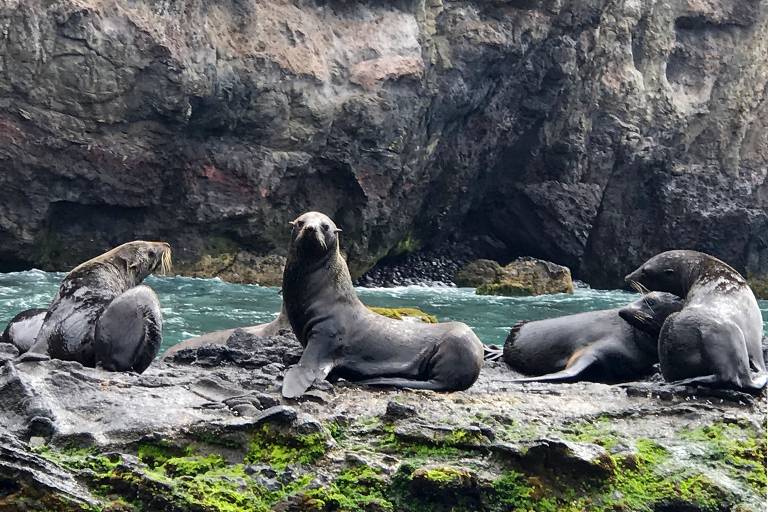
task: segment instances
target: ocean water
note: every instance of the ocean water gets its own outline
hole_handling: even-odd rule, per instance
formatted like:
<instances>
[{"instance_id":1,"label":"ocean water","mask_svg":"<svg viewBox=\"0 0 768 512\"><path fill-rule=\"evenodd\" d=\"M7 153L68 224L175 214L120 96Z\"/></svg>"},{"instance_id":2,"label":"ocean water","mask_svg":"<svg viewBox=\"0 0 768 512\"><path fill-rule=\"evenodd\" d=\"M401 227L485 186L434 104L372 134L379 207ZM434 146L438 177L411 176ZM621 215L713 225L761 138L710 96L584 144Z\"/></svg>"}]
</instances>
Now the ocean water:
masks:
<instances>
[{"instance_id":1,"label":"ocean water","mask_svg":"<svg viewBox=\"0 0 768 512\"><path fill-rule=\"evenodd\" d=\"M512 297L478 296L470 288L427 287L410 286L393 288L357 288L362 301L371 306L392 307L417 307L437 316L440 321L456 320L468 323L483 342L491 344L503 344L510 327L519 320L536 320L588 311L618 307L637 299L639 294L618 290L596 290L578 287L573 295L563 294L518 298ZM275 318L279 312L281 301L279 288L232 284L216 279L202 279L182 277L151 277L144 282L156 291L161 301L164 318L164 349L184 339L215 330L265 323ZM64 274L33 270L22 272L0 274L0 329L19 311L36 307L47 307L56 292ZM768 334L768 301L759 301L764 320L764 328Z\"/></svg>"}]
</instances>

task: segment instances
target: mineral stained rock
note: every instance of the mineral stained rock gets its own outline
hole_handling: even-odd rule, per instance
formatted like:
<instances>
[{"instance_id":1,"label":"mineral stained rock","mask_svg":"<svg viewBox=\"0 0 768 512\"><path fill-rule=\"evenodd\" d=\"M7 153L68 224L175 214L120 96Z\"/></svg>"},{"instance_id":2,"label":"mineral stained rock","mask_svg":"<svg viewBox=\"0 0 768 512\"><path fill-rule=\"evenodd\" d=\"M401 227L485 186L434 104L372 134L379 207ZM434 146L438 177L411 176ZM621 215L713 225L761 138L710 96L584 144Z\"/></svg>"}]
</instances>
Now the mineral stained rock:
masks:
<instances>
[{"instance_id":1,"label":"mineral stained rock","mask_svg":"<svg viewBox=\"0 0 768 512\"><path fill-rule=\"evenodd\" d=\"M118 0L5 0L0 11L0 270L27 268L66 269L125 240L146 238L170 240L180 263L222 271L243 258L282 254L288 237L287 222L306 209L324 210L344 229L343 243L355 276L387 254L399 254L456 239L470 242L479 257L531 255L569 266L577 277L599 286L618 286L627 271L660 250L683 246L717 255L747 274L768 273L768 99L768 4L763 0L737 0L640 2L599 0L371 2L296 0L242 0L237 2Z\"/></svg>"},{"instance_id":2,"label":"mineral stained rock","mask_svg":"<svg viewBox=\"0 0 768 512\"><path fill-rule=\"evenodd\" d=\"M729 392L701 397L701 391L640 382L619 386L584 383L568 385L511 385L503 381L515 376L502 364L487 363L476 385L466 392L449 393L361 388L350 383L323 384L299 401L286 401L279 393L282 371L297 360L301 348L293 336L250 337L241 330L225 345L195 348L166 361L158 361L142 375L109 373L70 362L3 363L0 373L0 510L167 511L399 511L508 512L512 510L563 511L763 510L766 487L766 398Z\"/></svg>"}]
</instances>

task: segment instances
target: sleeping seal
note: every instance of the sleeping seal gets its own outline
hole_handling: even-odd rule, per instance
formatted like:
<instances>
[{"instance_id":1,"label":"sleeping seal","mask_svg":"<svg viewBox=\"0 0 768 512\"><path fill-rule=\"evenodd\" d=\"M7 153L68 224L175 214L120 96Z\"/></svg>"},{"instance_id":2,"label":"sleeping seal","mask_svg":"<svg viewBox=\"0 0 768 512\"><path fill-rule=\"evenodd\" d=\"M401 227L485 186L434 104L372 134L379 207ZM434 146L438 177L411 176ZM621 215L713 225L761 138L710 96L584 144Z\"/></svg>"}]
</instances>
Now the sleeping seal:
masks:
<instances>
[{"instance_id":1,"label":"sleeping seal","mask_svg":"<svg viewBox=\"0 0 768 512\"><path fill-rule=\"evenodd\" d=\"M564 382L589 381L609 383L627 382L649 374L654 364L658 362L657 339L663 323L669 315L682 309L683 300L669 293L654 292L645 295L634 302L622 308L588 312L543 320L518 323L512 328L504 346L503 358L512 368L525 374L540 376L513 380L510 382Z\"/></svg>"},{"instance_id":2,"label":"sleeping seal","mask_svg":"<svg viewBox=\"0 0 768 512\"><path fill-rule=\"evenodd\" d=\"M157 296L150 288L139 284L151 273L161 267L165 272L170 269L171 249L166 242L133 241L119 246L78 266L67 274L50 306L33 345L27 353L19 357L20 362L52 358L77 361L86 366L100 366L111 371L130 371L143 372L157 354L162 340L162 317Z\"/></svg>"},{"instance_id":3,"label":"sleeping seal","mask_svg":"<svg viewBox=\"0 0 768 512\"><path fill-rule=\"evenodd\" d=\"M694 384L757 391L763 388L768 380L761 344L763 333L762 317L755 296L744 278L729 265L714 257L701 252L686 250L672 250L654 256L625 278L626 282L653 290L667 291L685 298L684 307L680 312L670 315L662 327L659 337L659 355L661 372L666 380L678 384ZM751 370L759 373L753 377Z\"/></svg>"},{"instance_id":4,"label":"sleeping seal","mask_svg":"<svg viewBox=\"0 0 768 512\"><path fill-rule=\"evenodd\" d=\"M283 280L283 299L286 313L293 330L304 349L299 363L286 371L282 391L284 396L290 398L301 396L313 383L328 377L345 379L363 384L443 391L465 390L476 381L483 363L483 345L466 324L455 322L434 324L408 323L383 317L369 310L357 297L346 263L339 251L339 230L327 215L309 211L292 222L292 234Z\"/></svg>"}]
</instances>

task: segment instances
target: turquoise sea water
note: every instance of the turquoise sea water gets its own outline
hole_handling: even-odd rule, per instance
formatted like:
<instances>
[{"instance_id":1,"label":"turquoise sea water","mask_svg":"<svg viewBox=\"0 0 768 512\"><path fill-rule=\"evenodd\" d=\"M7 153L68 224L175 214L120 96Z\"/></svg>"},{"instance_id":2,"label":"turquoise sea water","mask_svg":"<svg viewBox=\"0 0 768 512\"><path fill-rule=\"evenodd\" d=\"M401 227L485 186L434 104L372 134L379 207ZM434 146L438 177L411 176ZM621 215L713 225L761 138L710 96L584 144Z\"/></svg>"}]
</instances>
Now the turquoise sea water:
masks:
<instances>
[{"instance_id":1,"label":"turquoise sea water","mask_svg":"<svg viewBox=\"0 0 768 512\"><path fill-rule=\"evenodd\" d=\"M392 288L358 288L359 295L367 305L389 307L418 307L438 317L440 321L453 320L463 321L472 327L480 339L485 343L502 344L511 326L519 320L536 320L587 311L617 307L635 300L638 294L617 290L595 290L579 287L573 295L564 294L519 298L508 297L478 296L470 288L425 287L411 286ZM164 316L164 348L190 337L215 330L268 322L277 316L281 301L278 288L231 284L215 279L201 279L182 277L152 277L144 282L156 291L160 299ZM33 271L0 274L0 329L19 311L36 307L47 307L65 274ZM768 334L768 301L760 301L766 331Z\"/></svg>"}]
</instances>

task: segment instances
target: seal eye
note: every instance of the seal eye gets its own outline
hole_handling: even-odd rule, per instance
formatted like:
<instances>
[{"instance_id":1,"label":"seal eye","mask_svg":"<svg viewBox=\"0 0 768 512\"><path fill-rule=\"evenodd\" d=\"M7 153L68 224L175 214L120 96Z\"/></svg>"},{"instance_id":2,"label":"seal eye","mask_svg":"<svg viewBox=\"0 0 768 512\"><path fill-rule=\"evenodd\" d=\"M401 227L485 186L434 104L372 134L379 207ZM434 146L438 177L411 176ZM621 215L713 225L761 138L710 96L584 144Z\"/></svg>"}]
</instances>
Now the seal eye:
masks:
<instances>
[{"instance_id":1,"label":"seal eye","mask_svg":"<svg viewBox=\"0 0 768 512\"><path fill-rule=\"evenodd\" d=\"M304 225L304 221L297 221L296 224L297 227L301 229Z\"/></svg>"},{"instance_id":2,"label":"seal eye","mask_svg":"<svg viewBox=\"0 0 768 512\"><path fill-rule=\"evenodd\" d=\"M327 231L331 228L330 227L327 223L323 223L322 225L322 229L325 231Z\"/></svg>"}]
</instances>

